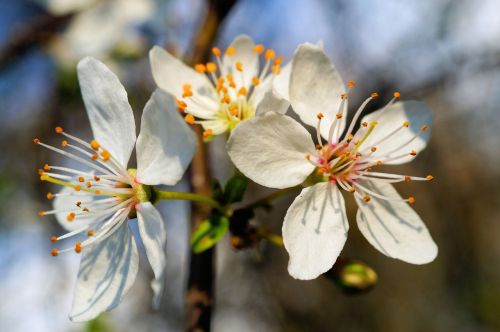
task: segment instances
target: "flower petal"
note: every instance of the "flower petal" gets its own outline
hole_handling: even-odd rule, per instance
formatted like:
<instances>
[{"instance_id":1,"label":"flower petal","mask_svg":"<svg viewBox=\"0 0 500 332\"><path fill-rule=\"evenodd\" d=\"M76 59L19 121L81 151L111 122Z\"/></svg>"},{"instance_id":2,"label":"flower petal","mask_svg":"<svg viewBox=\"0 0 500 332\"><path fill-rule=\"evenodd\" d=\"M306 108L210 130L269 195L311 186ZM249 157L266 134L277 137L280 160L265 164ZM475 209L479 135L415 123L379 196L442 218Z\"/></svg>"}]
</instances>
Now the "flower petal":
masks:
<instances>
[{"instance_id":1,"label":"flower petal","mask_svg":"<svg viewBox=\"0 0 500 332\"><path fill-rule=\"evenodd\" d=\"M252 96L253 105L256 105L256 115L261 115L269 111L273 111L284 115L290 106L288 89L291 70L291 63L288 63L283 69L281 73L276 77L270 76L263 81L255 90Z\"/></svg>"},{"instance_id":2,"label":"flower petal","mask_svg":"<svg viewBox=\"0 0 500 332\"><path fill-rule=\"evenodd\" d=\"M322 46L307 43L299 46L296 51L292 61L292 67L290 77L290 85L289 90L292 109L297 113L302 121L307 124L315 127L318 121L316 116L319 112L323 113L324 117L321 133L324 138L328 138L329 125L333 122L341 104L341 95L345 93L345 87L339 74L332 63L323 50ZM341 132L345 129L345 116L339 120Z\"/></svg>"},{"instance_id":3,"label":"flower petal","mask_svg":"<svg viewBox=\"0 0 500 332\"><path fill-rule=\"evenodd\" d=\"M235 49L236 53L233 55L223 55L222 64L224 68L225 74L232 73L235 82L238 88L243 87L248 88L252 82L252 78L258 74L259 64L259 55L253 51L255 45L252 39L246 35L238 35L229 46ZM237 62L241 62L243 66L243 71L240 73L235 67Z\"/></svg>"},{"instance_id":4,"label":"flower petal","mask_svg":"<svg viewBox=\"0 0 500 332\"><path fill-rule=\"evenodd\" d=\"M83 248L81 262L76 284L72 310L70 315L70 319L75 322L90 320L94 318L103 312L115 308L120 302L123 296L128 292L136 277L138 270L138 253L136 243L131 232L128 227L127 223L125 221L114 233L105 240L98 243L87 248Z\"/></svg>"},{"instance_id":5,"label":"flower petal","mask_svg":"<svg viewBox=\"0 0 500 332\"><path fill-rule=\"evenodd\" d=\"M287 211L283 226L283 238L285 247L290 256L288 270L291 276L297 279L307 280L314 279L331 268L339 255L347 239L348 224L343 197L336 185L324 182L302 190Z\"/></svg>"},{"instance_id":6,"label":"flower petal","mask_svg":"<svg viewBox=\"0 0 500 332\"><path fill-rule=\"evenodd\" d=\"M95 139L117 159L122 166L126 167L132 151L134 147L136 135L134 118L132 110L128 102L126 91L114 73L112 73L102 62L90 57L86 57L78 63L77 70L82 95Z\"/></svg>"},{"instance_id":7,"label":"flower petal","mask_svg":"<svg viewBox=\"0 0 500 332\"><path fill-rule=\"evenodd\" d=\"M405 201L390 201L382 200L372 196L370 201L366 202L359 198L356 198L359 209L357 216L357 223L361 232L370 243L378 250L385 255L394 258L399 259L412 264L424 264L433 261L437 255L438 249L422 220L414 210ZM362 185L379 194L390 197L400 198L400 196L391 184L385 183L377 183L370 181L363 181Z\"/></svg>"},{"instance_id":8,"label":"flower petal","mask_svg":"<svg viewBox=\"0 0 500 332\"><path fill-rule=\"evenodd\" d=\"M145 202L136 206L138 221L138 226L141 238L146 250L146 254L155 276L155 280L152 281L152 288L154 292L153 303L153 308L158 308L160 303L162 292L163 292L166 261L165 247L167 238L166 225L157 209L149 202Z\"/></svg>"},{"instance_id":9,"label":"flower petal","mask_svg":"<svg viewBox=\"0 0 500 332\"><path fill-rule=\"evenodd\" d=\"M175 104L172 98L161 90L157 89L153 94L145 107L142 117L140 134L137 140L137 181L144 184L153 185L161 184L172 185L178 182L182 177L186 168L191 161L193 157L196 146L196 138L194 134L179 114L175 107Z\"/></svg>"},{"instance_id":10,"label":"flower petal","mask_svg":"<svg viewBox=\"0 0 500 332\"><path fill-rule=\"evenodd\" d=\"M305 155L314 153L314 144L307 130L290 117L273 112L269 112L261 116L252 118L241 123L234 129L228 143L228 153L236 167L244 174L255 182L267 187L278 188L292 187L301 183L305 180L315 167L306 160Z\"/></svg>"},{"instance_id":11,"label":"flower petal","mask_svg":"<svg viewBox=\"0 0 500 332\"><path fill-rule=\"evenodd\" d=\"M384 110L379 110L364 117L361 121L365 121L369 123L376 120L378 123L371 135L367 138L363 144L364 149L369 148L376 145L377 151L371 155L382 160L407 153L407 157L399 158L384 163L389 164L401 164L413 160L414 156L410 155L410 151L414 150L418 153L425 148L430 137L432 114L430 110L424 103L416 101L397 102ZM380 143L381 139L398 129L397 133ZM422 125L427 125L428 129L424 132L420 132ZM410 123L409 127L402 127L405 120ZM415 138L416 134L420 136Z\"/></svg>"}]
</instances>

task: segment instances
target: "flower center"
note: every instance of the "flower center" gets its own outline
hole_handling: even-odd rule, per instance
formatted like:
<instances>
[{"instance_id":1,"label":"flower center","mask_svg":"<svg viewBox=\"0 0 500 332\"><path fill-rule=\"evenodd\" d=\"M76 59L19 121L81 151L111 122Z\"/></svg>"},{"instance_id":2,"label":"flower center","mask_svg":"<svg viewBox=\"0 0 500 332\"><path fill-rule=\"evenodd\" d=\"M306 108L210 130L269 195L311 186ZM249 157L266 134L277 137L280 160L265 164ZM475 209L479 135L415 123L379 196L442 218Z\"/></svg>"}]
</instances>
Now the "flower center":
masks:
<instances>
[{"instance_id":1,"label":"flower center","mask_svg":"<svg viewBox=\"0 0 500 332\"><path fill-rule=\"evenodd\" d=\"M217 135L231 130L240 122L253 116L256 108L254 97L257 89L270 88L268 77L272 74L277 75L281 72L282 57L277 57L272 49L265 50L264 45L256 45L252 51L258 55L262 54L265 61L261 69L249 67L255 64L241 62L235 59L236 49L232 47L226 48L224 62L221 58L221 51L217 48L211 49L216 62L209 62L205 64L198 64L194 66L196 71L206 75L211 84L211 91L199 91L193 90L192 85L188 83L183 85L182 99L176 100L180 112L187 113L185 120L190 124L201 124L205 130L204 137L208 139L213 135Z\"/></svg>"}]
</instances>

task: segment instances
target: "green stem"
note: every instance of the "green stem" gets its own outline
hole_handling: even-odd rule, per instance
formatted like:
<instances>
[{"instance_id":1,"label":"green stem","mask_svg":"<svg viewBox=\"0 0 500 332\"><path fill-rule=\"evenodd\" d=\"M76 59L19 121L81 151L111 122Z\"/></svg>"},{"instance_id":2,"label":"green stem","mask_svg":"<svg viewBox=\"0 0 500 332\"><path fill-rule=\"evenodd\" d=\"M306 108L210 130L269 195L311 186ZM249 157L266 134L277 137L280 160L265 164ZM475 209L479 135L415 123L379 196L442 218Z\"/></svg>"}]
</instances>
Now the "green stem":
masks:
<instances>
[{"instance_id":1,"label":"green stem","mask_svg":"<svg viewBox=\"0 0 500 332\"><path fill-rule=\"evenodd\" d=\"M300 188L300 186L294 186L296 187L292 187L278 190L244 207L242 208L246 209L250 209L265 205L267 205L274 200Z\"/></svg>"},{"instance_id":2,"label":"green stem","mask_svg":"<svg viewBox=\"0 0 500 332\"><path fill-rule=\"evenodd\" d=\"M187 200L208 205L222 212L223 212L223 209L219 203L210 197L202 195L192 193L180 192L173 192L162 190L155 189L158 199L163 200Z\"/></svg>"}]
</instances>

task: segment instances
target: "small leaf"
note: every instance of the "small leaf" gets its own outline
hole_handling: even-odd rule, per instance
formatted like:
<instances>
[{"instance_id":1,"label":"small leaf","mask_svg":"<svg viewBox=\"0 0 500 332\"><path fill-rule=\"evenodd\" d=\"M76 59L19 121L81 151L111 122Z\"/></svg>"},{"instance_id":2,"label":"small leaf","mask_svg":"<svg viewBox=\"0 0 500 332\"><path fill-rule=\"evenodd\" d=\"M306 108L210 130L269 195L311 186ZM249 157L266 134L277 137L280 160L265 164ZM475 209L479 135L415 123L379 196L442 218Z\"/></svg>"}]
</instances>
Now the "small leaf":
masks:
<instances>
[{"instance_id":1,"label":"small leaf","mask_svg":"<svg viewBox=\"0 0 500 332\"><path fill-rule=\"evenodd\" d=\"M229 204L240 202L243 198L247 188L248 184L248 179L244 176L240 174L236 174L229 179L225 185L224 191L224 195L226 203Z\"/></svg>"},{"instance_id":2,"label":"small leaf","mask_svg":"<svg viewBox=\"0 0 500 332\"><path fill-rule=\"evenodd\" d=\"M191 246L194 253L198 254L209 249L215 245L227 232L229 228L229 221L227 217L218 215L213 215L203 221L195 231L192 236L191 241Z\"/></svg>"},{"instance_id":3,"label":"small leaf","mask_svg":"<svg viewBox=\"0 0 500 332\"><path fill-rule=\"evenodd\" d=\"M225 203L223 202L224 198L224 195L222 187L220 184L220 182L216 180L213 180L212 183L212 198L218 202L221 203Z\"/></svg>"}]
</instances>

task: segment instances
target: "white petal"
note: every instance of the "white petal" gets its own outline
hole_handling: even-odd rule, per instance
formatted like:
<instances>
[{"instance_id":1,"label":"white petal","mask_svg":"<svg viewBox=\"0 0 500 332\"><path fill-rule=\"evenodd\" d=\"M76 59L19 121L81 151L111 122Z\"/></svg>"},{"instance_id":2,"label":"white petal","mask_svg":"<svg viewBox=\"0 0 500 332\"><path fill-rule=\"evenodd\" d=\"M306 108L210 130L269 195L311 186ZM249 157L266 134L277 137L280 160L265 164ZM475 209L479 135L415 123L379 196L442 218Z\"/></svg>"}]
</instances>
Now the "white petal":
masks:
<instances>
[{"instance_id":1,"label":"white petal","mask_svg":"<svg viewBox=\"0 0 500 332\"><path fill-rule=\"evenodd\" d=\"M281 73L277 76L271 75L264 80L255 90L252 96L253 103L256 105L256 115L261 115L269 111L285 114L289 106L290 106L288 89L291 70L291 63L288 63L283 69Z\"/></svg>"},{"instance_id":2,"label":"white petal","mask_svg":"<svg viewBox=\"0 0 500 332\"><path fill-rule=\"evenodd\" d=\"M361 232L370 243L378 250L385 255L394 258L399 259L412 264L424 264L433 261L437 255L438 249L421 218L418 215L406 202L381 200L372 196L370 201L366 202L361 199L356 198L359 209L357 216L357 223ZM401 198L391 184L363 181L362 185L375 192L385 196Z\"/></svg>"},{"instance_id":3,"label":"white petal","mask_svg":"<svg viewBox=\"0 0 500 332\"><path fill-rule=\"evenodd\" d=\"M241 123L234 129L228 143L228 152L233 162L240 171L255 182L267 187L278 188L292 187L301 183L305 180L315 167L306 160L305 155L314 153L314 144L307 130L290 117L273 112L269 112L261 116L252 118Z\"/></svg>"},{"instance_id":4,"label":"white petal","mask_svg":"<svg viewBox=\"0 0 500 332\"><path fill-rule=\"evenodd\" d=\"M137 181L144 184L153 185L161 184L172 185L179 181L188 165L191 161L196 147L196 138L194 134L182 118L176 108L172 97L160 90L156 90L146 105L142 116L141 125L141 131L137 141Z\"/></svg>"},{"instance_id":5,"label":"white petal","mask_svg":"<svg viewBox=\"0 0 500 332\"><path fill-rule=\"evenodd\" d=\"M274 112L282 114L285 114L290 104L286 99L281 98L277 95L270 89L264 96L258 105L256 111L256 115L262 115L268 112Z\"/></svg>"},{"instance_id":6,"label":"white petal","mask_svg":"<svg viewBox=\"0 0 500 332\"><path fill-rule=\"evenodd\" d=\"M259 55L253 51L255 44L249 36L245 35L238 35L229 46L234 48L237 52L233 55L223 55L222 64L226 73L232 73L235 82L238 88L245 86L247 89L252 82L252 78L258 74L259 62ZM243 66L243 72L236 71L235 66L236 62L241 62Z\"/></svg>"},{"instance_id":7,"label":"white petal","mask_svg":"<svg viewBox=\"0 0 500 332\"><path fill-rule=\"evenodd\" d=\"M77 67L80 86L82 95L95 139L106 149L120 162L122 166L126 167L134 146L136 135L134 118L132 110L128 102L127 94L123 86L118 79L104 64L93 58L87 57L80 61Z\"/></svg>"},{"instance_id":8,"label":"white petal","mask_svg":"<svg viewBox=\"0 0 500 332\"><path fill-rule=\"evenodd\" d=\"M371 156L382 159L389 158L407 153L408 157L399 158L395 160L386 162L386 164L401 164L413 160L414 157L409 154L413 149L418 153L425 148L430 137L432 114L430 110L424 103L416 101L406 101L393 104L384 111L380 110L367 115L360 121L365 122L377 121L378 123L371 135L367 138L363 144L363 149L377 145L377 151ZM407 128L402 128L393 136L379 144L378 142L389 134L401 127L405 121L409 121L411 125ZM407 144L411 140L418 134L422 125L426 125L430 128L425 132L422 132L418 138L414 139L411 143Z\"/></svg>"},{"instance_id":9,"label":"white petal","mask_svg":"<svg viewBox=\"0 0 500 332\"><path fill-rule=\"evenodd\" d=\"M339 108L341 101L341 96L345 91L345 87L339 74L330 60L325 53L321 46L306 43L298 47L292 61L292 67L290 77L290 85L289 89L290 97L290 101L293 109L300 117L303 122L312 126L316 126L318 120L316 116L320 111L325 116L321 130L321 133L324 138L328 138L329 126L335 119L335 115L339 112ZM341 120L341 129L343 130L345 126L345 116Z\"/></svg>"},{"instance_id":10,"label":"white petal","mask_svg":"<svg viewBox=\"0 0 500 332\"><path fill-rule=\"evenodd\" d=\"M273 89L276 94L282 98L283 98L289 101L290 99L289 93L290 79L292 66L292 62L289 62L288 64L283 67L280 74L276 76L274 80L273 81Z\"/></svg>"},{"instance_id":11,"label":"white petal","mask_svg":"<svg viewBox=\"0 0 500 332\"><path fill-rule=\"evenodd\" d=\"M79 208L75 205L78 201L82 202L82 207L87 203L94 201L97 195L82 193L84 192L77 192L72 188L68 187L64 187L57 193L65 196L55 196L53 204L54 209L60 211L55 216L60 225L67 231L73 231L89 225L99 220L103 219L103 217L96 218L91 215L88 217L84 214L75 218L75 220L68 222L66 218L70 212L78 212Z\"/></svg>"},{"instance_id":12,"label":"white petal","mask_svg":"<svg viewBox=\"0 0 500 332\"><path fill-rule=\"evenodd\" d=\"M286 214L283 226L283 238L285 247L290 256L288 267L289 274L297 279L307 280L314 279L331 268L339 255L347 239L348 224L343 197L336 185L325 182L304 189L291 205Z\"/></svg>"},{"instance_id":13,"label":"white petal","mask_svg":"<svg viewBox=\"0 0 500 332\"><path fill-rule=\"evenodd\" d=\"M137 207L138 226L141 238L146 250L146 255L155 275L155 279L152 283L152 287L154 292L153 303L153 307L158 308L163 290L165 279L164 281L166 261L166 255L165 251L167 238L166 225L157 209L149 202L140 203Z\"/></svg>"},{"instance_id":14,"label":"white petal","mask_svg":"<svg viewBox=\"0 0 500 332\"><path fill-rule=\"evenodd\" d=\"M136 244L132 234L125 221L114 233L105 240L87 248L83 248L81 261L74 295L72 311L69 318L74 322L90 320L94 318L103 312L115 308L120 302L122 298L128 291L132 285L136 277L138 269L138 253Z\"/></svg>"},{"instance_id":15,"label":"white petal","mask_svg":"<svg viewBox=\"0 0 500 332\"><path fill-rule=\"evenodd\" d=\"M191 84L194 93L202 96L211 96L214 90L207 77L203 74L197 72L163 49L155 45L150 51L149 55L153 77L158 87L180 99L182 98L183 88L183 84Z\"/></svg>"}]
</instances>

